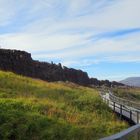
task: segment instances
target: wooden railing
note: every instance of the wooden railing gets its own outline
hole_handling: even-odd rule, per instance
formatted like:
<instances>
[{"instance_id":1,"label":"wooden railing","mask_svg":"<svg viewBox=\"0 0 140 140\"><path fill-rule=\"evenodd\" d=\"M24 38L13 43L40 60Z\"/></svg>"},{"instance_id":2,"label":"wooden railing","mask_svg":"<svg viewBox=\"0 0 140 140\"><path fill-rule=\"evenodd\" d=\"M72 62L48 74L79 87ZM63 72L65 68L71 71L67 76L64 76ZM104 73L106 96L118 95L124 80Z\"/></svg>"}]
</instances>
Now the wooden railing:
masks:
<instances>
[{"instance_id":1,"label":"wooden railing","mask_svg":"<svg viewBox=\"0 0 140 140\"><path fill-rule=\"evenodd\" d=\"M127 140L127 139L129 140L130 136L134 137L133 138L133 140L140 140L140 123L139 125L140 121L140 107L136 104L133 102L117 97L110 92L108 93L106 93L102 91L101 90L100 94L102 98L114 112L117 112L120 116L120 118L125 117L131 121L133 121L136 125L133 126L126 130L112 136L101 139L102 140Z\"/></svg>"},{"instance_id":2,"label":"wooden railing","mask_svg":"<svg viewBox=\"0 0 140 140\"><path fill-rule=\"evenodd\" d=\"M109 98L113 101L118 102L116 103L120 103L127 106L131 106L131 107L136 109L140 109L140 104L136 103L135 102L124 99L121 98L114 95L109 91Z\"/></svg>"},{"instance_id":3,"label":"wooden railing","mask_svg":"<svg viewBox=\"0 0 140 140\"><path fill-rule=\"evenodd\" d=\"M100 139L101 140L128 140L126 139L130 140L139 140L140 138L140 124L138 124L134 126L129 128L128 129L121 132L117 134L113 135L112 136ZM130 138L131 136L131 139Z\"/></svg>"}]
</instances>

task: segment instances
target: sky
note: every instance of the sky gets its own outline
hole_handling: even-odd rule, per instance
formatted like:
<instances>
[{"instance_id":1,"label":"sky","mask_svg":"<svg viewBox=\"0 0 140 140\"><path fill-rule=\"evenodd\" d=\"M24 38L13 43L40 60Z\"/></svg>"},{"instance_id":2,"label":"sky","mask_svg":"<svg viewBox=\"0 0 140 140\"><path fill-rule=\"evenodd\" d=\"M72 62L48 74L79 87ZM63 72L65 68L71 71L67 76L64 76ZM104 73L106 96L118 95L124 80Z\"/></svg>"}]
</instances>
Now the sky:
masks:
<instances>
[{"instance_id":1,"label":"sky","mask_svg":"<svg viewBox=\"0 0 140 140\"><path fill-rule=\"evenodd\" d=\"M119 81L127 77L131 77L140 76L140 0L0 0L0 48L24 50L29 52L32 54L32 58L36 60L59 63L66 66L86 71L90 77L95 77L99 79L106 79Z\"/></svg>"}]
</instances>

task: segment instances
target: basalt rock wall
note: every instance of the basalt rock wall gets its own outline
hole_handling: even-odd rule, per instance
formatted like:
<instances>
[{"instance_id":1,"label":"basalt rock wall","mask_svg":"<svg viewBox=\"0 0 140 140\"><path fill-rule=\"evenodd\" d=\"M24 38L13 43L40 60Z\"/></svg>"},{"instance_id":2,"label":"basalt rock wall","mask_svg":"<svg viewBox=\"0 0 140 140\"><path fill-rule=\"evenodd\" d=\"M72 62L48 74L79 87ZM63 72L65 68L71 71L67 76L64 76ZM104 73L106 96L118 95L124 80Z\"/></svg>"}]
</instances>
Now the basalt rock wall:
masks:
<instances>
[{"instance_id":1,"label":"basalt rock wall","mask_svg":"<svg viewBox=\"0 0 140 140\"><path fill-rule=\"evenodd\" d=\"M62 67L61 64L56 65L56 64L51 63L43 62L36 61L31 58L31 54L24 51L0 49L0 69L6 71L11 71L16 73L19 74L36 78L39 78L43 80L50 81L68 81L76 83L82 85L89 85L89 78L86 72L83 72L83 71L65 67Z\"/></svg>"},{"instance_id":2,"label":"basalt rock wall","mask_svg":"<svg viewBox=\"0 0 140 140\"><path fill-rule=\"evenodd\" d=\"M116 82L111 82L107 80L103 81L99 81L98 79L94 78L89 78L87 73L80 70L77 70L72 68L68 68L63 66L59 63L58 65L52 63L42 62L36 61L32 59L31 54L24 51L2 49L1 49L0 50L0 69L6 71L11 71L15 73L30 77L37 78L47 81L53 82L54 81L68 81L76 83L81 85L88 86L94 85L95 86L102 86L104 85L109 87L113 85L121 86L124 85Z\"/></svg>"}]
</instances>

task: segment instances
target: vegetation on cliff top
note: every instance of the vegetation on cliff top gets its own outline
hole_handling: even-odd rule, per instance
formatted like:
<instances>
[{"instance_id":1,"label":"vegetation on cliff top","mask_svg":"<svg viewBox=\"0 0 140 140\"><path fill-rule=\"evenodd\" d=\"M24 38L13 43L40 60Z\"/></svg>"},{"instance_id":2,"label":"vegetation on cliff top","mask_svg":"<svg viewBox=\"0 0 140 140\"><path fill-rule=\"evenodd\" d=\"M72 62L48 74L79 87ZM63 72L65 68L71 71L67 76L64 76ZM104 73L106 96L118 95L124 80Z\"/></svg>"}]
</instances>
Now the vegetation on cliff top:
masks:
<instances>
[{"instance_id":1,"label":"vegetation on cliff top","mask_svg":"<svg viewBox=\"0 0 140 140\"><path fill-rule=\"evenodd\" d=\"M4 72L0 71L0 139L9 140L47 140L85 140L96 139L113 134L122 130L128 126L125 122L118 120L111 110L102 101L98 94L98 90L80 86L70 83L65 83L59 82L53 83L49 83L39 80L24 77L8 72Z\"/></svg>"},{"instance_id":2,"label":"vegetation on cliff top","mask_svg":"<svg viewBox=\"0 0 140 140\"><path fill-rule=\"evenodd\" d=\"M114 88L113 90L116 95L122 98L126 99L130 101L134 101L135 103L139 103L140 105L140 88L132 87L127 87L125 88Z\"/></svg>"}]
</instances>

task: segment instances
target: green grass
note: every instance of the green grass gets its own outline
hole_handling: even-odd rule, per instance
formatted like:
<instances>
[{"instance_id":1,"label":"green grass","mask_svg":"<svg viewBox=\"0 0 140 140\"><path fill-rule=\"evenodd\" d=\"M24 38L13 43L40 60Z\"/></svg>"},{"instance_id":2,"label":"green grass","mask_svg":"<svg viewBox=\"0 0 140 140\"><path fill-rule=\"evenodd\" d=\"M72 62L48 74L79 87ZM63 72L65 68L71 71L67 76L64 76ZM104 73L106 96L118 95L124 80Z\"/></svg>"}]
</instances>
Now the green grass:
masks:
<instances>
[{"instance_id":1,"label":"green grass","mask_svg":"<svg viewBox=\"0 0 140 140\"><path fill-rule=\"evenodd\" d=\"M0 71L0 140L95 140L100 138L106 136L113 134L122 130L128 127L127 123L119 120L101 99L96 89L93 89L76 85L71 83L64 83L60 82L50 83L35 79L24 77L8 72L4 72Z\"/></svg>"},{"instance_id":2,"label":"green grass","mask_svg":"<svg viewBox=\"0 0 140 140\"><path fill-rule=\"evenodd\" d=\"M140 88L130 87L126 88L116 88L113 90L116 95L120 97L128 100L133 101L136 103L140 103Z\"/></svg>"}]
</instances>

